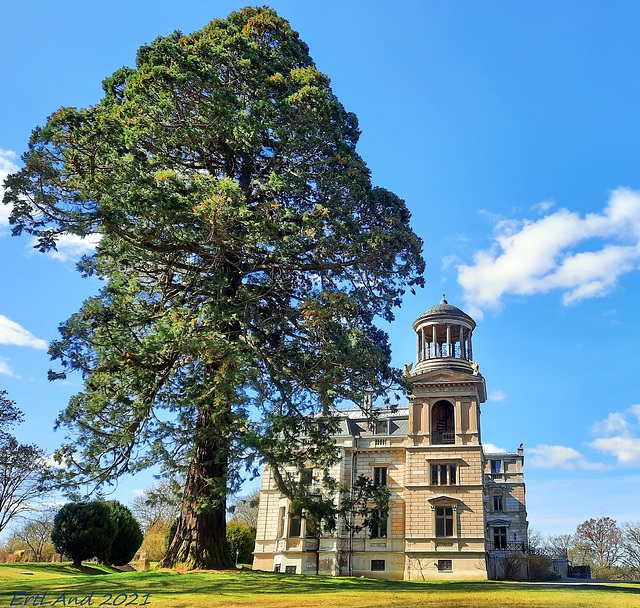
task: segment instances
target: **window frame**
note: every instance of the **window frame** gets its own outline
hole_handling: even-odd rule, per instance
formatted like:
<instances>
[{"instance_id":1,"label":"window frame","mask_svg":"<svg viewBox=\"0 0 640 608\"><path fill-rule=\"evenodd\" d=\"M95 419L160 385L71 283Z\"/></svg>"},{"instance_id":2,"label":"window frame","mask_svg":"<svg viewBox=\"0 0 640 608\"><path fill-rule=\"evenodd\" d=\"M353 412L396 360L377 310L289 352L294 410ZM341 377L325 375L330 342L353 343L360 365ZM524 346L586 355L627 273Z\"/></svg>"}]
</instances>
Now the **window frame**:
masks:
<instances>
[{"instance_id":1,"label":"window frame","mask_svg":"<svg viewBox=\"0 0 640 608\"><path fill-rule=\"evenodd\" d=\"M390 421L387 419L378 419L373 422L373 435L381 435L385 436L390 434ZM383 431L379 425L383 425Z\"/></svg>"},{"instance_id":2,"label":"window frame","mask_svg":"<svg viewBox=\"0 0 640 608\"><path fill-rule=\"evenodd\" d=\"M452 561L451 559L438 559L437 562L437 566L438 572L453 572Z\"/></svg>"},{"instance_id":3,"label":"window frame","mask_svg":"<svg viewBox=\"0 0 640 608\"><path fill-rule=\"evenodd\" d=\"M493 526L492 529L492 534L493 540L494 550L506 550L508 541L507 530L507 526Z\"/></svg>"},{"instance_id":4,"label":"window frame","mask_svg":"<svg viewBox=\"0 0 640 608\"><path fill-rule=\"evenodd\" d=\"M455 510L453 505L443 505L441 506L436 506L434 516L434 536L437 538L450 538L455 536L456 529L455 528Z\"/></svg>"},{"instance_id":5,"label":"window frame","mask_svg":"<svg viewBox=\"0 0 640 608\"><path fill-rule=\"evenodd\" d=\"M380 517L379 515L381 511L380 510L376 510L372 512L372 518L369 525L369 537L373 539L386 539L388 536L388 517Z\"/></svg>"},{"instance_id":6,"label":"window frame","mask_svg":"<svg viewBox=\"0 0 640 608\"><path fill-rule=\"evenodd\" d=\"M372 559L371 562L370 566L370 570L373 572L382 572L386 571L386 560L384 559Z\"/></svg>"},{"instance_id":7,"label":"window frame","mask_svg":"<svg viewBox=\"0 0 640 608\"><path fill-rule=\"evenodd\" d=\"M387 487L388 471L388 467L384 466L385 467L379 466L373 466L373 481L375 486L380 487Z\"/></svg>"}]
</instances>

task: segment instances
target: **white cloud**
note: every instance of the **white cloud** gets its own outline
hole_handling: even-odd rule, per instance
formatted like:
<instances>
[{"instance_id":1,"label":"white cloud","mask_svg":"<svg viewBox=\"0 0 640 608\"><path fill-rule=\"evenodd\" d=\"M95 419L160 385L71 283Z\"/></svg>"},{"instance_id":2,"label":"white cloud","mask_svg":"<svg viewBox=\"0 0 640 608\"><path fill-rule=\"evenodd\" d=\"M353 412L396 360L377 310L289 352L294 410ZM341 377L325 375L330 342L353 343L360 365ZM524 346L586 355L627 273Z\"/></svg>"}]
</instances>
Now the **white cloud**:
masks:
<instances>
[{"instance_id":1,"label":"white cloud","mask_svg":"<svg viewBox=\"0 0 640 608\"><path fill-rule=\"evenodd\" d=\"M498 453L502 453L506 452L506 450L493 444L489 443L483 443L483 452L486 454Z\"/></svg>"},{"instance_id":2,"label":"white cloud","mask_svg":"<svg viewBox=\"0 0 640 608\"><path fill-rule=\"evenodd\" d=\"M0 359L0 375L6 375L10 377L16 378L20 378L16 375L15 375L11 369L6 361L2 359Z\"/></svg>"},{"instance_id":3,"label":"white cloud","mask_svg":"<svg viewBox=\"0 0 640 608\"><path fill-rule=\"evenodd\" d=\"M446 270L452 266L460 261L460 259L456 254L452 254L442 258L442 267L441 265L442 270Z\"/></svg>"},{"instance_id":4,"label":"white cloud","mask_svg":"<svg viewBox=\"0 0 640 608\"><path fill-rule=\"evenodd\" d=\"M640 465L640 438L633 436L626 436L620 435L618 436L597 438L590 443L590 447L605 453L611 454L617 458L619 464L636 465Z\"/></svg>"},{"instance_id":5,"label":"white cloud","mask_svg":"<svg viewBox=\"0 0 640 608\"><path fill-rule=\"evenodd\" d=\"M592 427L592 433L596 435L602 435L609 436L616 432L621 432L627 430L628 424L623 413L610 413L606 419L595 423Z\"/></svg>"},{"instance_id":6,"label":"white cloud","mask_svg":"<svg viewBox=\"0 0 640 608\"><path fill-rule=\"evenodd\" d=\"M508 396L503 391L499 390L493 390L488 396L488 400L499 402L497 401L502 401Z\"/></svg>"},{"instance_id":7,"label":"white cloud","mask_svg":"<svg viewBox=\"0 0 640 608\"><path fill-rule=\"evenodd\" d=\"M18 170L18 166L12 161L17 160L17 154L12 151L0 149L0 230L1 232L1 227L9 225L10 206L2 204L2 199L4 195L4 189L3 184L8 175Z\"/></svg>"},{"instance_id":8,"label":"white cloud","mask_svg":"<svg viewBox=\"0 0 640 608\"><path fill-rule=\"evenodd\" d=\"M623 412L612 412L603 420L594 424L592 428L592 433L597 436L588 446L603 453L611 455L617 458L618 464L627 465L640 465L640 404L635 404Z\"/></svg>"},{"instance_id":9,"label":"white cloud","mask_svg":"<svg viewBox=\"0 0 640 608\"><path fill-rule=\"evenodd\" d=\"M46 350L48 346L46 341L37 338L32 334L17 323L0 314L0 344L32 347L37 349Z\"/></svg>"},{"instance_id":10,"label":"white cloud","mask_svg":"<svg viewBox=\"0 0 640 608\"><path fill-rule=\"evenodd\" d=\"M83 255L92 253L101 240L101 235L97 234L93 234L83 237L71 234L62 234L58 239L56 244L57 250L52 250L46 253L49 256L62 262L77 260ZM33 238L30 242L31 248L37 244L37 239Z\"/></svg>"},{"instance_id":11,"label":"white cloud","mask_svg":"<svg viewBox=\"0 0 640 608\"><path fill-rule=\"evenodd\" d=\"M510 294L524 296L556 290L562 292L562 301L566 306L586 298L604 295L612 289L621 275L638 268L640 260L640 192L619 188L612 192L602 213L591 213L584 216L562 209L534 221L501 220L496 223L494 242L490 249L476 252L473 265L458 265L458 281L463 288L468 309L500 308L504 296Z\"/></svg>"},{"instance_id":12,"label":"white cloud","mask_svg":"<svg viewBox=\"0 0 640 608\"><path fill-rule=\"evenodd\" d=\"M540 214L547 212L550 208L554 206L554 202L550 201L544 201L539 203L538 203L531 206L531 209L539 213Z\"/></svg>"},{"instance_id":13,"label":"white cloud","mask_svg":"<svg viewBox=\"0 0 640 608\"><path fill-rule=\"evenodd\" d=\"M533 468L554 468L573 469L578 468L588 470L601 470L607 468L604 464L588 462L580 452L573 448L567 446L555 445L547 445L542 444L525 450L528 457L528 464Z\"/></svg>"}]
</instances>

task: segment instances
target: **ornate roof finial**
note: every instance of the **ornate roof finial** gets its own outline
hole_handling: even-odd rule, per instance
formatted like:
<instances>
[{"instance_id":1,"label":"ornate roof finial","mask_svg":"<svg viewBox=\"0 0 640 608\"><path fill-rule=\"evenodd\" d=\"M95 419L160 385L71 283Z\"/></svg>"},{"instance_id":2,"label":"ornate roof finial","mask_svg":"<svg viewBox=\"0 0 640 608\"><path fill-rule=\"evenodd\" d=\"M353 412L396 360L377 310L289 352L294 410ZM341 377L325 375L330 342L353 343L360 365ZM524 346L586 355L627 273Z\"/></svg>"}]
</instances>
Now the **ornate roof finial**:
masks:
<instances>
[{"instance_id":1,"label":"ornate roof finial","mask_svg":"<svg viewBox=\"0 0 640 608\"><path fill-rule=\"evenodd\" d=\"M448 304L446 303L448 303L445 298L445 294L443 291L442 303Z\"/></svg>"}]
</instances>

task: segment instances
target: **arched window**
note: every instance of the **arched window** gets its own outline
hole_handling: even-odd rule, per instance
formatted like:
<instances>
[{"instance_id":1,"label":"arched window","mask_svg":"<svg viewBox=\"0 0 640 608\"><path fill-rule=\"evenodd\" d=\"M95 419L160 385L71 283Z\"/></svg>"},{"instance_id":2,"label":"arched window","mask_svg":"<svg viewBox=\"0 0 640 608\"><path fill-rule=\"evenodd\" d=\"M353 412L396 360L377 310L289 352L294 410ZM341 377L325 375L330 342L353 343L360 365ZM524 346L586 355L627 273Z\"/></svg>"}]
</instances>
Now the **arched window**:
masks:
<instances>
[{"instance_id":1,"label":"arched window","mask_svg":"<svg viewBox=\"0 0 640 608\"><path fill-rule=\"evenodd\" d=\"M434 404L432 409L431 424L431 444L451 444L455 443L454 407L451 403L444 400L440 400Z\"/></svg>"}]
</instances>

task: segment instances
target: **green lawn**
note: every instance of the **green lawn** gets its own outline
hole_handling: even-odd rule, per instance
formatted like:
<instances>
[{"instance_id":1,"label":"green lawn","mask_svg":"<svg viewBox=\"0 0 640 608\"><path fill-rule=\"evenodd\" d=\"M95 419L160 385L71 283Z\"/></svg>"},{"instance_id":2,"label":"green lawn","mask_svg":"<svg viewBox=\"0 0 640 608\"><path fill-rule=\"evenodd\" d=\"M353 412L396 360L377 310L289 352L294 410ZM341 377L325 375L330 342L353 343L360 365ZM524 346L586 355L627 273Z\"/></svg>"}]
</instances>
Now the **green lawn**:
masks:
<instances>
[{"instance_id":1,"label":"green lawn","mask_svg":"<svg viewBox=\"0 0 640 608\"><path fill-rule=\"evenodd\" d=\"M481 582L411 582L290 575L248 571L215 573L162 571L119 573L103 567L93 565L80 573L69 565L49 564L0 564L0 608L20 606L118 605L125 606L146 605L151 607L204 608L257 606L267 608L294 608L298 606L325 608L403 608L426 607L459 608L547 607L588 608L592 607L613 608L640 607L640 584L622 583L563 587L550 585L536 586L513 583ZM32 576L20 573L24 571L34 572Z\"/></svg>"}]
</instances>

